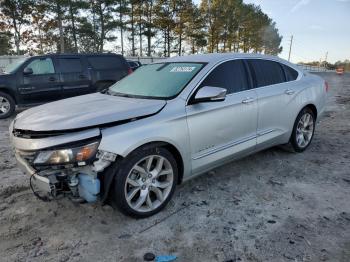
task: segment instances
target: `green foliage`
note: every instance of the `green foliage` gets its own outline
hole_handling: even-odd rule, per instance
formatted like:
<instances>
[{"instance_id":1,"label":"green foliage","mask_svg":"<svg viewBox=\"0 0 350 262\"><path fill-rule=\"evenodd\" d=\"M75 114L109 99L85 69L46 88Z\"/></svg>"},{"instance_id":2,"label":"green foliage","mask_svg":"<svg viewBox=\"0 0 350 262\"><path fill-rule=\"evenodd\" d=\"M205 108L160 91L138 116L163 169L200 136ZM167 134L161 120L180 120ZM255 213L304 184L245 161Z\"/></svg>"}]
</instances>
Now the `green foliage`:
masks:
<instances>
[{"instance_id":1,"label":"green foliage","mask_svg":"<svg viewBox=\"0 0 350 262\"><path fill-rule=\"evenodd\" d=\"M1 52L10 53L14 46L17 54L23 52L37 54L52 52L102 52L106 50L115 51L130 55L156 54L164 56L189 54L208 52L257 52L276 55L282 51L280 44L282 39L275 24L258 6L251 4L244 4L242 0L202 0L198 7L192 0L36 0L2 0L0 8L0 31L12 33L0 36ZM8 44L12 47L4 50Z\"/></svg>"},{"instance_id":2,"label":"green foliage","mask_svg":"<svg viewBox=\"0 0 350 262\"><path fill-rule=\"evenodd\" d=\"M13 30L14 43L16 47L16 53L20 55L21 51L20 48L25 35L28 35L27 31L23 31L24 26L30 24L30 14L35 1L30 0L2 0L0 7L1 19L3 26Z\"/></svg>"},{"instance_id":3,"label":"green foliage","mask_svg":"<svg viewBox=\"0 0 350 262\"><path fill-rule=\"evenodd\" d=\"M6 55L11 54L11 34L8 32L0 32L0 55Z\"/></svg>"}]
</instances>

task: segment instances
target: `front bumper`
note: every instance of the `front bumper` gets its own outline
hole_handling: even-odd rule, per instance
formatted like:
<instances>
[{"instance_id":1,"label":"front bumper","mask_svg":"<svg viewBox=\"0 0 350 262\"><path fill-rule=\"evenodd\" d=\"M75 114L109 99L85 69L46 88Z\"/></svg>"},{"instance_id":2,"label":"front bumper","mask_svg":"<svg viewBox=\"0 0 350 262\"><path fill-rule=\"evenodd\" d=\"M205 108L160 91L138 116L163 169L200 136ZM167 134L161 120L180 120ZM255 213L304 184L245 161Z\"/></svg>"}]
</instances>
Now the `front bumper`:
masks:
<instances>
[{"instance_id":1,"label":"front bumper","mask_svg":"<svg viewBox=\"0 0 350 262\"><path fill-rule=\"evenodd\" d=\"M36 170L27 163L26 160L25 160L17 153L15 153L15 155L17 162L18 165L23 172L30 175L34 175L36 174Z\"/></svg>"},{"instance_id":2,"label":"front bumper","mask_svg":"<svg viewBox=\"0 0 350 262\"><path fill-rule=\"evenodd\" d=\"M52 148L59 147L65 144L70 144L81 141L98 138L101 136L100 130L96 128L89 130L85 130L73 133L69 132L65 134L57 135L50 135L46 134L41 137L36 136L32 137L26 135L24 136L14 128L14 121L10 126L10 139L15 150L15 155L18 165L22 171L30 176L30 181L33 191L38 191L42 194L48 195L50 199L60 196L66 196L75 201L79 201L84 200L88 202L95 202L99 196L101 188L98 173L103 171L110 164L112 160L104 160L99 158L92 163L87 163L84 165L74 165L70 164L59 166L47 166L38 168L33 164L38 152Z\"/></svg>"},{"instance_id":3,"label":"front bumper","mask_svg":"<svg viewBox=\"0 0 350 262\"><path fill-rule=\"evenodd\" d=\"M27 163L25 159L24 159L17 153L15 153L15 155L18 165L23 172L29 175L33 178L31 182L35 185L35 187L39 189L39 191L43 192L43 193L52 195L54 192L54 185L51 184L49 179L46 177L38 175L36 170Z\"/></svg>"}]
</instances>

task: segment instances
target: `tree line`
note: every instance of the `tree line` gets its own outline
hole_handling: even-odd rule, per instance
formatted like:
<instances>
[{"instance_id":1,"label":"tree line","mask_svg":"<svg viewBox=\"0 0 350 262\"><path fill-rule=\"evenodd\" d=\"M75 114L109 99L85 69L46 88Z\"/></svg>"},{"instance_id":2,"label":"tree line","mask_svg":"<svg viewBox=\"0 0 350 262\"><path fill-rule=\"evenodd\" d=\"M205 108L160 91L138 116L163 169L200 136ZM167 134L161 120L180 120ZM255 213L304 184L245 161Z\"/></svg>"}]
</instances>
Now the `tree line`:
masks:
<instances>
[{"instance_id":1,"label":"tree line","mask_svg":"<svg viewBox=\"0 0 350 262\"><path fill-rule=\"evenodd\" d=\"M0 55L7 54L42 54L46 53L97 52L111 51L133 56L162 56L167 57L175 54L179 55L212 52L256 52L276 55L282 51L280 44L282 39L274 22L258 6L251 4L244 4L242 0L202 0L198 6L191 0L35 0L0 0Z\"/></svg>"}]
</instances>

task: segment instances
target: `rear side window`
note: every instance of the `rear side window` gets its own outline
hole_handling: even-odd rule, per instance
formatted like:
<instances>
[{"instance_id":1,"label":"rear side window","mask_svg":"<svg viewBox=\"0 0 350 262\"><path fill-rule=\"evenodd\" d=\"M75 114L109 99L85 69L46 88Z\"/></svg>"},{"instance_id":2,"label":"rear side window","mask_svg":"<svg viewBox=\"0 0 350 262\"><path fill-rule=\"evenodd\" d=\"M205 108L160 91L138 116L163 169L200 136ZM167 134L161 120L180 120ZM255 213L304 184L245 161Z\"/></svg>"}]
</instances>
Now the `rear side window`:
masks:
<instances>
[{"instance_id":1,"label":"rear side window","mask_svg":"<svg viewBox=\"0 0 350 262\"><path fill-rule=\"evenodd\" d=\"M80 58L58 58L62 74L63 73L67 73L82 72L82 66Z\"/></svg>"},{"instance_id":2,"label":"rear side window","mask_svg":"<svg viewBox=\"0 0 350 262\"><path fill-rule=\"evenodd\" d=\"M253 59L251 60L247 60L249 64L255 80L256 82L256 87L260 87L265 86L281 83L286 81L285 78L284 72L281 65L277 62L266 60L257 59Z\"/></svg>"},{"instance_id":3,"label":"rear side window","mask_svg":"<svg viewBox=\"0 0 350 262\"><path fill-rule=\"evenodd\" d=\"M116 69L124 69L125 67L125 65L123 59L117 56L89 56L91 57L87 57L87 59L89 63L93 68L97 70Z\"/></svg>"},{"instance_id":4,"label":"rear side window","mask_svg":"<svg viewBox=\"0 0 350 262\"><path fill-rule=\"evenodd\" d=\"M227 90L227 94L233 93L249 89L246 72L243 62L240 60L232 60L234 61L229 61L221 64L214 69L206 78L202 83L200 87L207 86L211 86L224 88Z\"/></svg>"},{"instance_id":5,"label":"rear side window","mask_svg":"<svg viewBox=\"0 0 350 262\"><path fill-rule=\"evenodd\" d=\"M286 65L282 64L282 66L284 69L286 77L286 81L292 81L296 80L298 76L298 72L292 68Z\"/></svg>"}]
</instances>

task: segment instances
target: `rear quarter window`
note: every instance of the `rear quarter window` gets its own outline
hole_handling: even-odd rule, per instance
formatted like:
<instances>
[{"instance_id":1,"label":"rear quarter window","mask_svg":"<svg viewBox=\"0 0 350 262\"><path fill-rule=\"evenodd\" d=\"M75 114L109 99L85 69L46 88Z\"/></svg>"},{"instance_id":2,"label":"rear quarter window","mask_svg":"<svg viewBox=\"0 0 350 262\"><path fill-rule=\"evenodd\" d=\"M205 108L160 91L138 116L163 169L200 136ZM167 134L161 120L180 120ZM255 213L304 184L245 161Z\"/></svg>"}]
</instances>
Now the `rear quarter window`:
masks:
<instances>
[{"instance_id":1,"label":"rear quarter window","mask_svg":"<svg viewBox=\"0 0 350 262\"><path fill-rule=\"evenodd\" d=\"M251 60L247 60L249 64L249 66L251 70L256 83L256 87L259 87L271 85L282 83L286 81L284 72L282 66L277 62L268 60L258 59L249 59Z\"/></svg>"},{"instance_id":2,"label":"rear quarter window","mask_svg":"<svg viewBox=\"0 0 350 262\"><path fill-rule=\"evenodd\" d=\"M87 57L87 59L89 63L94 69L99 70L118 69L126 69L126 66L123 59L121 57L115 56L89 56L91 57Z\"/></svg>"},{"instance_id":3,"label":"rear quarter window","mask_svg":"<svg viewBox=\"0 0 350 262\"><path fill-rule=\"evenodd\" d=\"M290 67L286 65L282 64L282 66L284 70L286 77L286 81L292 81L296 80L299 74L297 71Z\"/></svg>"}]
</instances>

